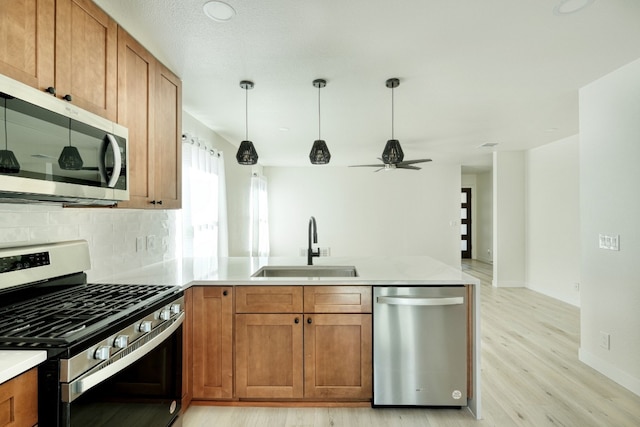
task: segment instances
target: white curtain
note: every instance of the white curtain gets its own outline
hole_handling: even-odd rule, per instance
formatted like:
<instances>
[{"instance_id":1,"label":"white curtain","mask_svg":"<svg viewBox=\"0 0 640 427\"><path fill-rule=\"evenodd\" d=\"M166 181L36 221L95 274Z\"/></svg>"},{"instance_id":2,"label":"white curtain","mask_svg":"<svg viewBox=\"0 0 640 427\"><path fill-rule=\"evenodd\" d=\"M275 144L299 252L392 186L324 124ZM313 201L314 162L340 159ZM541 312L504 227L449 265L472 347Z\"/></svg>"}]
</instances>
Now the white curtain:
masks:
<instances>
[{"instance_id":1,"label":"white curtain","mask_svg":"<svg viewBox=\"0 0 640 427\"><path fill-rule=\"evenodd\" d=\"M183 256L208 257L228 256L227 212L224 161L223 153L210 148L203 140L187 135L183 140L183 210L182 214L183 232Z\"/></svg>"},{"instance_id":2,"label":"white curtain","mask_svg":"<svg viewBox=\"0 0 640 427\"><path fill-rule=\"evenodd\" d=\"M267 182L266 177L254 173L251 178L251 188L250 195L251 199L250 208L250 246L251 256L266 257L269 255L269 238L268 215L267 192Z\"/></svg>"}]
</instances>

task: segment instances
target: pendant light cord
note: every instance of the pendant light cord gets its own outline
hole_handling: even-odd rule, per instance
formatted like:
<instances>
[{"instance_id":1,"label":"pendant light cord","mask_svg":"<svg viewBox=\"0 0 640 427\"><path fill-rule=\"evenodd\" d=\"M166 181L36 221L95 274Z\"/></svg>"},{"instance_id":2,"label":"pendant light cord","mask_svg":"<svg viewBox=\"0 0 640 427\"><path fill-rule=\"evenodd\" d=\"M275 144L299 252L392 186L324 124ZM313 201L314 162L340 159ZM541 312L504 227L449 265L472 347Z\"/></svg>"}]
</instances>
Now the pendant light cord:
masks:
<instances>
[{"instance_id":1,"label":"pendant light cord","mask_svg":"<svg viewBox=\"0 0 640 427\"><path fill-rule=\"evenodd\" d=\"M392 121L391 125L392 131L392 138L390 139L395 139L394 136L394 92L395 88L393 86L392 89Z\"/></svg>"},{"instance_id":2,"label":"pendant light cord","mask_svg":"<svg viewBox=\"0 0 640 427\"><path fill-rule=\"evenodd\" d=\"M71 128L72 120L73 119L69 118L69 146L73 145L71 143Z\"/></svg>"},{"instance_id":3,"label":"pendant light cord","mask_svg":"<svg viewBox=\"0 0 640 427\"><path fill-rule=\"evenodd\" d=\"M320 93L321 87L322 86L318 85L318 127L319 131L318 132L319 136L318 139L321 140L321 112Z\"/></svg>"},{"instance_id":4,"label":"pendant light cord","mask_svg":"<svg viewBox=\"0 0 640 427\"><path fill-rule=\"evenodd\" d=\"M246 86L245 89L245 140L248 140L248 86Z\"/></svg>"}]
</instances>

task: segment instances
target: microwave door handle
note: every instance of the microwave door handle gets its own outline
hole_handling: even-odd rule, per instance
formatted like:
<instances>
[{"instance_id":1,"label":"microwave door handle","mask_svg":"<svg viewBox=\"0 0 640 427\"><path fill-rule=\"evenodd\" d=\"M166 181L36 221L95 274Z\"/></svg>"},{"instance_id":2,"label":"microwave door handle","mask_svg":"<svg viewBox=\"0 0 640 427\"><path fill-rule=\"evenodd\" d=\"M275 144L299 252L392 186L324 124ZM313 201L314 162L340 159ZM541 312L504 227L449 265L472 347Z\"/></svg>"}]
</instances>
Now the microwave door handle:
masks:
<instances>
[{"instance_id":1,"label":"microwave door handle","mask_svg":"<svg viewBox=\"0 0 640 427\"><path fill-rule=\"evenodd\" d=\"M398 296L379 296L377 299L377 303L382 304L396 305L413 306L436 306L455 305L464 304L464 297L442 297L430 298L420 297Z\"/></svg>"},{"instance_id":2,"label":"microwave door handle","mask_svg":"<svg viewBox=\"0 0 640 427\"><path fill-rule=\"evenodd\" d=\"M102 163L103 177L107 183L107 188L114 188L117 182L121 172L122 167L121 160L122 160L120 151L119 146L114 136L108 133L106 136L114 155L114 166L113 171L110 178L107 173L106 162L106 149L102 159L101 160Z\"/></svg>"}]
</instances>

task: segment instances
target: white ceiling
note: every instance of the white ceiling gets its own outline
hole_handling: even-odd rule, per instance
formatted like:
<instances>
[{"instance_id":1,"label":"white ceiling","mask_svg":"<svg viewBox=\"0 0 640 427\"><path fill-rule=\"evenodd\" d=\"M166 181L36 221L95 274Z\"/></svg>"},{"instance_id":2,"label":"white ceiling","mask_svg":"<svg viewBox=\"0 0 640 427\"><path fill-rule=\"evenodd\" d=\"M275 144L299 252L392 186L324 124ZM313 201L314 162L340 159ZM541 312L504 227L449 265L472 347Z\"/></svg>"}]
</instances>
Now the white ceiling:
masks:
<instances>
[{"instance_id":1,"label":"white ceiling","mask_svg":"<svg viewBox=\"0 0 640 427\"><path fill-rule=\"evenodd\" d=\"M236 146L245 138L245 91L238 86L242 79L254 80L255 88L249 92L249 137L254 143L264 166L310 166L308 155L313 141L318 138L318 92L311 81L322 77L329 82L321 92L322 139L326 140L332 154L331 166L375 162L391 134L391 90L384 85L387 78L398 77L402 83L395 91L395 138L400 140L407 159L429 157L436 162L459 163L469 167L490 165L490 149L476 147L487 142L498 142L497 150L524 150L578 133L578 88L640 57L640 0L597 0L579 13L562 16L553 13L562 0L406 0L400 1L356 0L226 0L238 13L230 22L220 23L206 17L201 9L206 0L94 0L183 80L184 109Z\"/></svg>"}]
</instances>

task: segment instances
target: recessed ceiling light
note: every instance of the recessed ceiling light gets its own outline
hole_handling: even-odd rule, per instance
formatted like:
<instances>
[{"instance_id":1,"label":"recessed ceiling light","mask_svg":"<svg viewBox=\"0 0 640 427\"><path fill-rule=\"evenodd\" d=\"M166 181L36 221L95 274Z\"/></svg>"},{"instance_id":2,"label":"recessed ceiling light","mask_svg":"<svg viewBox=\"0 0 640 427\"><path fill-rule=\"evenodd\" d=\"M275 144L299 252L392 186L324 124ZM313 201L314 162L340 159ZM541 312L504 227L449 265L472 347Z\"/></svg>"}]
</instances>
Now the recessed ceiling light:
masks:
<instances>
[{"instance_id":1,"label":"recessed ceiling light","mask_svg":"<svg viewBox=\"0 0 640 427\"><path fill-rule=\"evenodd\" d=\"M226 3L221 1L209 1L203 5L203 10L206 15L210 18L216 21L221 22L225 22L231 20L235 16L236 12L233 7Z\"/></svg>"},{"instance_id":2,"label":"recessed ceiling light","mask_svg":"<svg viewBox=\"0 0 640 427\"><path fill-rule=\"evenodd\" d=\"M584 9L590 5L595 1L593 0L561 0L559 4L555 7L553 11L555 15L560 16L576 13Z\"/></svg>"}]
</instances>

